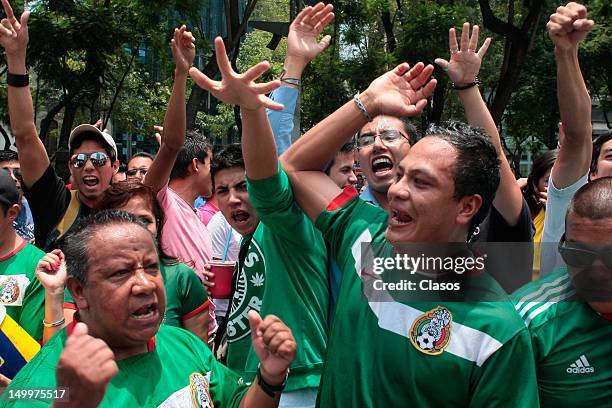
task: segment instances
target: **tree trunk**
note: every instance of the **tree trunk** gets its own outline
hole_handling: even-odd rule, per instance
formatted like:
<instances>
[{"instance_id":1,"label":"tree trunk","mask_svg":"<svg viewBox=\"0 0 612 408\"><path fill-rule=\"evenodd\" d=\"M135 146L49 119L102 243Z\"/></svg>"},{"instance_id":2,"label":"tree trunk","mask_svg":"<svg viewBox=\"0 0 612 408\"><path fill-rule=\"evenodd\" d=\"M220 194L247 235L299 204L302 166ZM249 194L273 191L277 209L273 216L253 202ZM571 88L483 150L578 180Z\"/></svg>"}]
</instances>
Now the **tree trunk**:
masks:
<instances>
[{"instance_id":1,"label":"tree trunk","mask_svg":"<svg viewBox=\"0 0 612 408\"><path fill-rule=\"evenodd\" d=\"M69 177L67 164L69 160L68 143L68 138L74 122L77 110L77 104L72 103L68 103L64 111L64 118L63 118L58 147L55 158L55 170L58 176L66 180Z\"/></svg>"},{"instance_id":2,"label":"tree trunk","mask_svg":"<svg viewBox=\"0 0 612 408\"><path fill-rule=\"evenodd\" d=\"M241 23L236 26L232 24L232 19L239 18L238 11L238 0L226 0L226 23L231 32L228 32L228 36L225 40L226 50L230 56L247 27L249 19L257 4L257 0L249 0L246 6L244 16ZM195 127L197 114L200 109L201 103L206 91L197 86L194 86L189 96L186 108L187 124L187 129L194 129ZM217 66L214 51L213 54L202 72L210 78L214 78L218 72L218 66Z\"/></svg>"},{"instance_id":3,"label":"tree trunk","mask_svg":"<svg viewBox=\"0 0 612 408\"><path fill-rule=\"evenodd\" d=\"M381 13L381 18L383 26L385 32L387 48L389 53L393 53L395 51L397 42L394 34L393 27L394 29L390 11L389 12L390 5L387 3L386 10Z\"/></svg>"},{"instance_id":4,"label":"tree trunk","mask_svg":"<svg viewBox=\"0 0 612 408\"><path fill-rule=\"evenodd\" d=\"M444 109L445 93L445 87L441 86L437 86L434 91L432 102L432 109L427 118L429 123L438 123L441 121L442 115Z\"/></svg>"},{"instance_id":5,"label":"tree trunk","mask_svg":"<svg viewBox=\"0 0 612 408\"><path fill-rule=\"evenodd\" d=\"M540 18L543 10L544 4L544 0L533 0L529 3L528 13L519 29L512 24L501 20L494 15L490 7L488 0L479 0L480 7L483 17L483 25L490 30L505 37L507 42L504 54L504 62L493 101L492 105L490 108L494 121L499 124L515 86L528 53L532 47ZM513 18L512 14L509 17Z\"/></svg>"}]
</instances>

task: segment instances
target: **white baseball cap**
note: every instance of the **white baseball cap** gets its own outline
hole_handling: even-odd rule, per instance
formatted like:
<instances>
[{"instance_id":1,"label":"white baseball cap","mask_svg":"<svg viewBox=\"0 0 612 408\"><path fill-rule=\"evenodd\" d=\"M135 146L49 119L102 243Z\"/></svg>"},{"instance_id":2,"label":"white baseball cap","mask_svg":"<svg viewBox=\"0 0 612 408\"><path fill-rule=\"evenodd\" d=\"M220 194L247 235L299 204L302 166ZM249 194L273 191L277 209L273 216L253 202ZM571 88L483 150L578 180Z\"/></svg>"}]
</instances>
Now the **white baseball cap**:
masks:
<instances>
[{"instance_id":1,"label":"white baseball cap","mask_svg":"<svg viewBox=\"0 0 612 408\"><path fill-rule=\"evenodd\" d=\"M118 158L118 151L114 140L111 135L107 133L102 131L95 126L88 124L82 124L73 129L69 136L68 145L69 151L72 151L72 143L75 138L80 135L84 133L91 133L99 136L101 140L105 144L110 147L115 154L115 158Z\"/></svg>"}]
</instances>

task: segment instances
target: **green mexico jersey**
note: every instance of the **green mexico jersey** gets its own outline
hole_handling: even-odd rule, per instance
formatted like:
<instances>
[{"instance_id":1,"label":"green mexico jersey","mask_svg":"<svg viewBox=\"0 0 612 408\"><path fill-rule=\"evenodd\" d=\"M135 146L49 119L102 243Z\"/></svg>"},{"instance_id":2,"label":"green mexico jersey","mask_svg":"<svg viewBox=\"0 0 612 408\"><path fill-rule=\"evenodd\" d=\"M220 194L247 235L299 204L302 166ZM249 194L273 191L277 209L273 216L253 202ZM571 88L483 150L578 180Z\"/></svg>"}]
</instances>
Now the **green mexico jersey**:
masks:
<instances>
[{"instance_id":1,"label":"green mexico jersey","mask_svg":"<svg viewBox=\"0 0 612 408\"><path fill-rule=\"evenodd\" d=\"M199 278L192 269L186 265L179 262L168 262L163 260L160 264L160 268L165 286L166 296L166 309L163 324L178 327L182 327L182 321L187 319L195 315L209 306L209 301L206 292ZM67 288L64 293L64 307L76 310L76 306L70 293Z\"/></svg>"},{"instance_id":2,"label":"green mexico jersey","mask_svg":"<svg viewBox=\"0 0 612 408\"><path fill-rule=\"evenodd\" d=\"M44 288L36 277L35 273L38 262L44 255L43 251L24 241L22 245L14 251L0 259L0 304L6 306L7 313L31 336L38 341L42 340L44 312Z\"/></svg>"},{"instance_id":3,"label":"green mexico jersey","mask_svg":"<svg viewBox=\"0 0 612 408\"><path fill-rule=\"evenodd\" d=\"M495 295L499 302L472 302L396 301L391 296L381 301L367 298L363 289L367 278L373 274L362 267L362 248L374 251L375 255L387 257L394 251L385 238L387 215L385 211L359 199L354 189L346 189L318 218L316 224L327 240L342 272L341 282L318 399L318 406L401 407L409 406L428 407L535 407L538 402L534 363L528 333L509 300L492 278L483 273L466 278L474 295Z\"/></svg>"},{"instance_id":4,"label":"green mexico jersey","mask_svg":"<svg viewBox=\"0 0 612 408\"><path fill-rule=\"evenodd\" d=\"M249 310L254 309L264 316L271 314L278 316L291 330L298 346L296 356L291 366L286 391L319 386L327 339L327 319L329 295L327 272L327 257L325 244L321 235L299 207L294 203L292 190L287 175L279 168L279 173L267 179L256 181L248 180L248 190L251 201L261 221L252 236L243 238L241 246L249 245L241 268L237 273L235 293L231 303L227 328L228 345L227 366L242 374L248 382L254 378L259 362L251 344L250 328L247 316Z\"/></svg>"},{"instance_id":5,"label":"green mexico jersey","mask_svg":"<svg viewBox=\"0 0 612 408\"><path fill-rule=\"evenodd\" d=\"M149 352L117 361L119 372L111 381L99 407L164 407L238 407L247 388L240 377L217 361L206 345L197 337L182 329L161 325L157 334L148 344ZM67 335L66 328L52 338L30 362L20 371L3 395L0 407L29 407L48 406L50 401L7 400L6 396L23 389L56 389L56 365L65 346Z\"/></svg>"},{"instance_id":6,"label":"green mexico jersey","mask_svg":"<svg viewBox=\"0 0 612 408\"><path fill-rule=\"evenodd\" d=\"M592 309L587 303L576 298L574 289L566 269L562 269L527 285L515 292L516 309L524 320L531 335L535 357L541 406L546 407L572 407L581 406L596 407L611 406L612 400L612 321L606 320Z\"/></svg>"}]
</instances>

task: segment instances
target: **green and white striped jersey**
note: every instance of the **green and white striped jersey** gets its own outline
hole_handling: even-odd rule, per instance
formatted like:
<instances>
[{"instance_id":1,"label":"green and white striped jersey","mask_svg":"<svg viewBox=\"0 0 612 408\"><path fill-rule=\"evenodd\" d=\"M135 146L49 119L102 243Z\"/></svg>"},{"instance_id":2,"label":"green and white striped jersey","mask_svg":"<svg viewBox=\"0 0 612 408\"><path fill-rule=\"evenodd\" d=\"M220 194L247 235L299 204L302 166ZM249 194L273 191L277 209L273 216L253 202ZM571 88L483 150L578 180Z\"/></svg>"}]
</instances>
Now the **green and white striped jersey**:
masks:
<instances>
[{"instance_id":1,"label":"green and white striped jersey","mask_svg":"<svg viewBox=\"0 0 612 408\"><path fill-rule=\"evenodd\" d=\"M612 406L612 322L605 319L596 312L585 302L578 299L566 269L564 268L537 281L530 283L514 293L515 308L524 320L531 337L535 356L541 407L574 407L578 406L593 407Z\"/></svg>"},{"instance_id":2,"label":"green and white striped jersey","mask_svg":"<svg viewBox=\"0 0 612 408\"><path fill-rule=\"evenodd\" d=\"M472 291L495 292L499 302L401 302L392 300L374 301L364 296L363 290L368 272L362 264L362 244L371 247L377 256L388 256L392 249L385 237L387 218L386 212L358 199L354 190L347 190L333 201L317 220L316 225L323 233L342 272L341 282L317 404L323 407L531 407L539 405L531 345L526 328L515 312L508 297L502 298L501 288L485 273L469 279Z\"/></svg>"}]
</instances>

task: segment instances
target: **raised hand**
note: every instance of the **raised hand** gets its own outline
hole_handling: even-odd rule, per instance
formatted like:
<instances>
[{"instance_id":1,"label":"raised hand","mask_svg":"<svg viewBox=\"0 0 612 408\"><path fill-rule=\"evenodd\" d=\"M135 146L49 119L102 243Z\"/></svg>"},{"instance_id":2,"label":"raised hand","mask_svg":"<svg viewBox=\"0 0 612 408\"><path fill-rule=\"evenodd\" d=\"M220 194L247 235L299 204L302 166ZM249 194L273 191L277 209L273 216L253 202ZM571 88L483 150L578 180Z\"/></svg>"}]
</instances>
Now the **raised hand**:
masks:
<instances>
[{"instance_id":1,"label":"raised hand","mask_svg":"<svg viewBox=\"0 0 612 408\"><path fill-rule=\"evenodd\" d=\"M185 25L183 25L179 28L175 28L171 45L173 57L176 65L176 69L182 73L186 74L193 63L196 54L195 41L195 37L187 29Z\"/></svg>"},{"instance_id":2,"label":"raised hand","mask_svg":"<svg viewBox=\"0 0 612 408\"><path fill-rule=\"evenodd\" d=\"M212 80L196 68L192 67L189 71L190 76L192 77L198 86L210 92L218 99L225 103L239 105L244 109L253 110L263 107L275 110L282 110L284 106L273 101L264 95L279 87L281 83L278 80L259 84L254 82L256 79L269 69L269 63L265 61L255 65L249 69L243 74L236 73L232 68L229 61L223 41L220 36L215 39L216 58L222 77L222 81L216 81Z\"/></svg>"},{"instance_id":3,"label":"raised hand","mask_svg":"<svg viewBox=\"0 0 612 408\"><path fill-rule=\"evenodd\" d=\"M557 49L566 50L577 48L580 41L584 39L593 28L595 24L593 20L587 19L587 10L585 6L574 2L571 2L564 6L559 6L554 14L551 15L547 24L547 28L550 37Z\"/></svg>"},{"instance_id":4,"label":"raised hand","mask_svg":"<svg viewBox=\"0 0 612 408\"><path fill-rule=\"evenodd\" d=\"M479 26L475 25L470 36L470 23L464 22L461 35L461 47L458 46L455 29L450 27L449 34L450 61L439 58L435 59L435 63L439 65L448 75L452 82L458 85L463 85L473 83L478 75L483 57L486 53L491 42L491 38L487 38L477 52L479 32Z\"/></svg>"},{"instance_id":5,"label":"raised hand","mask_svg":"<svg viewBox=\"0 0 612 408\"><path fill-rule=\"evenodd\" d=\"M435 79L429 80L434 69L432 65L425 66L420 62L411 68L407 63L403 63L375 80L370 85L362 95L361 99L372 117L383 114L399 117L407 117L419 115L427 104L427 99L433 92L437 83Z\"/></svg>"},{"instance_id":6,"label":"raised hand","mask_svg":"<svg viewBox=\"0 0 612 408\"><path fill-rule=\"evenodd\" d=\"M38 262L35 274L47 292L52 295L60 295L63 297L67 274L63 251L56 249L48 253Z\"/></svg>"},{"instance_id":7,"label":"raised hand","mask_svg":"<svg viewBox=\"0 0 612 408\"><path fill-rule=\"evenodd\" d=\"M104 341L88 335L87 325L83 323L77 323L67 340L63 351L60 356L56 369L57 385L69 389L71 406L88 407L97 407L104 397L107 387L111 380L119 371L112 351Z\"/></svg>"},{"instance_id":8,"label":"raised hand","mask_svg":"<svg viewBox=\"0 0 612 408\"><path fill-rule=\"evenodd\" d=\"M319 55L330 44L331 36L326 35L319 42L318 38L325 27L334 19L333 8L331 4L318 3L314 6L309 6L305 8L299 13L290 26L289 30L287 46L287 58L293 58L305 65Z\"/></svg>"},{"instance_id":9,"label":"raised hand","mask_svg":"<svg viewBox=\"0 0 612 408\"><path fill-rule=\"evenodd\" d=\"M250 310L248 316L251 332L253 347L260 361L260 370L264 379L272 385L280 385L283 381L289 367L295 356L297 348L296 342L289 328L277 317L273 315L269 315L262 319L256 311Z\"/></svg>"},{"instance_id":10,"label":"raised hand","mask_svg":"<svg viewBox=\"0 0 612 408\"><path fill-rule=\"evenodd\" d=\"M26 11L21 15L21 19L19 22L14 14L11 6L8 0L1 0L6 17L0 21L0 44L5 50L7 57L7 59L13 56L23 57L24 61L29 37L27 24L30 13Z\"/></svg>"}]
</instances>

